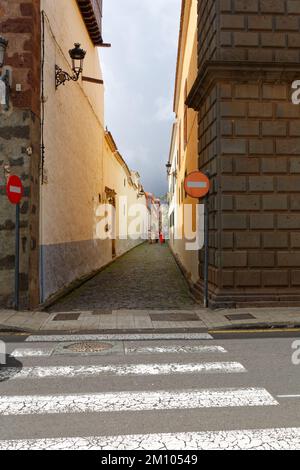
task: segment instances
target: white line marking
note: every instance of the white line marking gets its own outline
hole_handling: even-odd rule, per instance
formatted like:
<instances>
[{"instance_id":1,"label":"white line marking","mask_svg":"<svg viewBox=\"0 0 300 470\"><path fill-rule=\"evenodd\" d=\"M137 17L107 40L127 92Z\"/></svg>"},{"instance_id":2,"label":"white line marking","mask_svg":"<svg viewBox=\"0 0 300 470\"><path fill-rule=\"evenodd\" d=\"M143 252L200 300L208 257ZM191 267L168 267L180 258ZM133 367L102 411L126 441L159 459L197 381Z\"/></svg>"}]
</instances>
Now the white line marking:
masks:
<instances>
[{"instance_id":1,"label":"white line marking","mask_svg":"<svg viewBox=\"0 0 300 470\"><path fill-rule=\"evenodd\" d=\"M14 186L10 186L9 188L9 192L19 194L21 194L21 188L19 187Z\"/></svg>"},{"instance_id":2,"label":"white line marking","mask_svg":"<svg viewBox=\"0 0 300 470\"><path fill-rule=\"evenodd\" d=\"M69 335L29 336L26 340L26 342L61 342L84 341L105 341L109 340L113 341L136 340L142 340L175 339L185 339L190 340L194 339L199 340L211 340L213 339L211 335L207 333L163 333L155 334L147 333L145 334L114 334L86 335Z\"/></svg>"},{"instance_id":3,"label":"white line marking","mask_svg":"<svg viewBox=\"0 0 300 470\"><path fill-rule=\"evenodd\" d=\"M245 373L246 369L239 363L233 362L217 362L213 363L185 364L172 363L170 364L156 364L108 365L86 366L63 366L41 367L7 368L0 369L0 380L23 379L29 379L54 378L61 377L65 378L88 377L96 377L102 374L106 375L123 376L137 376L158 375L212 373Z\"/></svg>"},{"instance_id":4,"label":"white line marking","mask_svg":"<svg viewBox=\"0 0 300 470\"><path fill-rule=\"evenodd\" d=\"M23 348L25 349L19 348L21 349L16 349L9 355L12 357L18 358L35 357L50 357L52 354L54 349L52 348L45 348L27 349Z\"/></svg>"},{"instance_id":5,"label":"white line marking","mask_svg":"<svg viewBox=\"0 0 300 470\"><path fill-rule=\"evenodd\" d=\"M279 395L276 397L281 398L300 398L300 395Z\"/></svg>"},{"instance_id":6,"label":"white line marking","mask_svg":"<svg viewBox=\"0 0 300 470\"><path fill-rule=\"evenodd\" d=\"M264 389L252 388L246 389L218 389L177 391L133 392L128 392L75 395L23 396L0 396L0 414L5 416L14 415L76 413L101 413L127 411L166 410L192 409L211 408L244 407L276 406L280 404Z\"/></svg>"},{"instance_id":7,"label":"white line marking","mask_svg":"<svg viewBox=\"0 0 300 470\"><path fill-rule=\"evenodd\" d=\"M191 182L187 182L187 187L190 188L207 188L207 186L208 186L206 182L202 182L190 181Z\"/></svg>"},{"instance_id":8,"label":"white line marking","mask_svg":"<svg viewBox=\"0 0 300 470\"><path fill-rule=\"evenodd\" d=\"M224 354L228 352L222 347L220 346L160 346L136 346L138 347L130 346L125 347L126 354L179 354L184 353L182 354L203 353L220 353Z\"/></svg>"},{"instance_id":9,"label":"white line marking","mask_svg":"<svg viewBox=\"0 0 300 470\"><path fill-rule=\"evenodd\" d=\"M156 434L91 437L24 440L0 441L0 450L115 450L121 451L132 450L300 450L300 428L295 428L279 429L244 430L232 431L189 433Z\"/></svg>"}]
</instances>

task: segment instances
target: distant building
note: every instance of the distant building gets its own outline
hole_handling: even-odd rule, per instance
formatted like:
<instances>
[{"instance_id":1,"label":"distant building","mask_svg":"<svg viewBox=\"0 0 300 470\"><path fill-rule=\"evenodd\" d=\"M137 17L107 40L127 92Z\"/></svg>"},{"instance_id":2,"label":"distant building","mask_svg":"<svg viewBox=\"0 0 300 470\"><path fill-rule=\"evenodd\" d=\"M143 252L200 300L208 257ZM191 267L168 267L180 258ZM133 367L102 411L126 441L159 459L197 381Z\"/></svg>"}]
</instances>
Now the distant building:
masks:
<instances>
[{"instance_id":1,"label":"distant building","mask_svg":"<svg viewBox=\"0 0 300 470\"><path fill-rule=\"evenodd\" d=\"M103 178L103 190L102 203L111 204L115 209L115 219L114 221L115 237L106 241L107 246L104 251L110 260L110 252L112 258L119 256L141 243L147 238L147 227L145 221L141 218L141 226L131 225L134 216L131 215L131 210L135 211L135 206L146 208L146 197L140 179L139 173L134 171L130 171L126 163L118 149L111 133L106 130L105 137ZM140 237L136 238L137 229L140 229Z\"/></svg>"},{"instance_id":2,"label":"distant building","mask_svg":"<svg viewBox=\"0 0 300 470\"><path fill-rule=\"evenodd\" d=\"M162 220L161 219L161 206L160 199L156 198L152 193L145 192L148 212L148 239L149 243L158 243L160 235L162 226L161 225Z\"/></svg>"}]
</instances>

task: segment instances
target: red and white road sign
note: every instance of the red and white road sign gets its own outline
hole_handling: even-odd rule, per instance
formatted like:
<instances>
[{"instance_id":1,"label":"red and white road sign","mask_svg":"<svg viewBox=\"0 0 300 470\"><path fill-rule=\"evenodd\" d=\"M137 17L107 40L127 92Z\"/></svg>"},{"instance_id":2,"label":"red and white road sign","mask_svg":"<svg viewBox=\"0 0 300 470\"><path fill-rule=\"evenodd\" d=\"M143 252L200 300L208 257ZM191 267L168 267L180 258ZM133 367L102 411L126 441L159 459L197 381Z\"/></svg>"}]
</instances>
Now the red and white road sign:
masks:
<instances>
[{"instance_id":1,"label":"red and white road sign","mask_svg":"<svg viewBox=\"0 0 300 470\"><path fill-rule=\"evenodd\" d=\"M210 189L210 183L209 179L204 173L197 171L190 173L185 179L185 185L184 183L186 193L193 198L202 198L207 195Z\"/></svg>"},{"instance_id":2,"label":"red and white road sign","mask_svg":"<svg viewBox=\"0 0 300 470\"><path fill-rule=\"evenodd\" d=\"M21 181L19 177L14 175L9 177L6 188L7 197L12 204L19 204L23 196L24 192L23 186Z\"/></svg>"}]
</instances>

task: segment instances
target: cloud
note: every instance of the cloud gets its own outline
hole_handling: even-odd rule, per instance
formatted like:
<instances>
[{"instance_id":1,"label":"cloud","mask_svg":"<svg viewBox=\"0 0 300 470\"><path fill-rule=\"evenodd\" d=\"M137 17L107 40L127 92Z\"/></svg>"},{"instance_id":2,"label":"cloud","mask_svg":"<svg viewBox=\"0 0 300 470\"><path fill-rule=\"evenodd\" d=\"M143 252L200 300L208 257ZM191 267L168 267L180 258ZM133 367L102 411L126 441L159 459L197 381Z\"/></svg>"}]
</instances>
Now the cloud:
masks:
<instances>
[{"instance_id":1,"label":"cloud","mask_svg":"<svg viewBox=\"0 0 300 470\"><path fill-rule=\"evenodd\" d=\"M105 80L106 124L112 132L121 152L131 168L136 169L140 172L147 190L161 194L167 191L165 165L168 158L172 120L172 106L175 75L181 0L105 0L103 24L105 42L112 42L112 49L100 49L101 63Z\"/></svg>"}]
</instances>

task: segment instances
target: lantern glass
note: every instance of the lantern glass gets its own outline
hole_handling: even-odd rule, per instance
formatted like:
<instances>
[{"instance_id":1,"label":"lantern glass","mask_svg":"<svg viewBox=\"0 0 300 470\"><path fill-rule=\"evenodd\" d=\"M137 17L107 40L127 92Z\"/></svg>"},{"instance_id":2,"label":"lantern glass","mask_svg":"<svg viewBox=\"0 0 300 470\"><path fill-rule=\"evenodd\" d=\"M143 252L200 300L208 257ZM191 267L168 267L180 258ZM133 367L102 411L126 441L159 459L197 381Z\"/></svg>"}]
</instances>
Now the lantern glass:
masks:
<instances>
[{"instance_id":1,"label":"lantern glass","mask_svg":"<svg viewBox=\"0 0 300 470\"><path fill-rule=\"evenodd\" d=\"M72 68L74 72L78 72L83 70L83 63L86 53L87 52L82 49L81 49L80 45L81 44L78 43L74 44L75 47L69 51L70 56L72 60Z\"/></svg>"},{"instance_id":2,"label":"lantern glass","mask_svg":"<svg viewBox=\"0 0 300 470\"><path fill-rule=\"evenodd\" d=\"M4 64L4 58L6 50L8 43L8 41L2 37L0 35L0 66L1 68Z\"/></svg>"}]
</instances>

